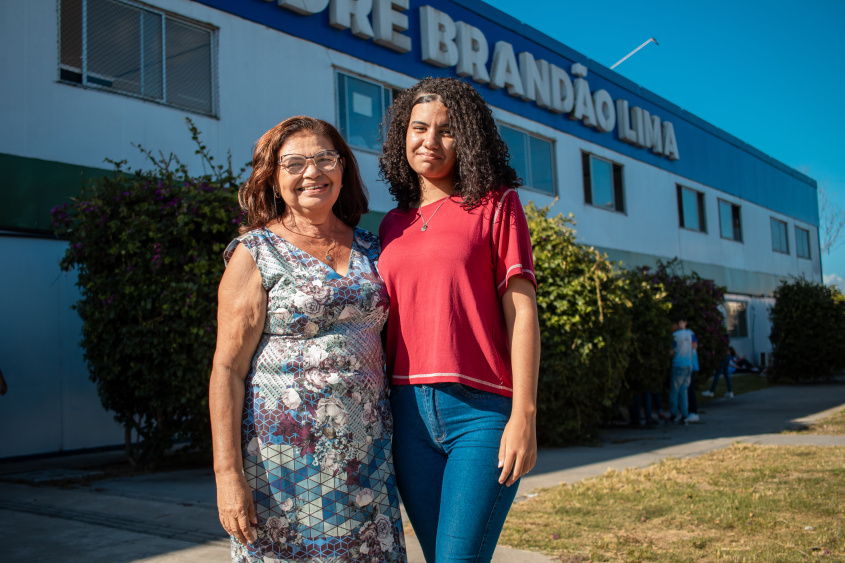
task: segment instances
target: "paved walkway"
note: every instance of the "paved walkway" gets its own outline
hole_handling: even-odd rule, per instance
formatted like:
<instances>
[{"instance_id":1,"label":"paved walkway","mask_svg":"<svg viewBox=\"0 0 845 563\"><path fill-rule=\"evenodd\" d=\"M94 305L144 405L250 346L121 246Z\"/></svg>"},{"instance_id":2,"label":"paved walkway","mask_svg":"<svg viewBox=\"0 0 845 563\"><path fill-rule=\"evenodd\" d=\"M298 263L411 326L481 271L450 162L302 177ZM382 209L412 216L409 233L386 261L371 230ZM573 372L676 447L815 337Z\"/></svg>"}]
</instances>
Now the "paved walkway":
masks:
<instances>
[{"instance_id":1,"label":"paved walkway","mask_svg":"<svg viewBox=\"0 0 845 563\"><path fill-rule=\"evenodd\" d=\"M177 471L146 476L97 480L77 485L32 485L9 481L11 475L24 476L31 481L60 474L65 476L120 457L120 452L51 458L26 462L0 463L0 511L0 526L4 538L0 545L0 562L58 560L67 563L83 562L222 563L229 560L228 543L217 520L213 476L210 469ZM664 426L653 428L616 428L607 432L600 447L541 449L536 469L519 484L518 500L539 488L571 483L615 469L647 466L666 457L691 457L728 446L735 441L768 445L790 445L845 446L845 436L801 436L780 434L784 429L797 428L845 407L845 379L828 384L773 388L701 405L701 423L685 426ZM497 563L536 563L553 561L542 555L499 547L493 561ZM408 535L409 563L424 563L421 552L412 535Z\"/></svg>"}]
</instances>

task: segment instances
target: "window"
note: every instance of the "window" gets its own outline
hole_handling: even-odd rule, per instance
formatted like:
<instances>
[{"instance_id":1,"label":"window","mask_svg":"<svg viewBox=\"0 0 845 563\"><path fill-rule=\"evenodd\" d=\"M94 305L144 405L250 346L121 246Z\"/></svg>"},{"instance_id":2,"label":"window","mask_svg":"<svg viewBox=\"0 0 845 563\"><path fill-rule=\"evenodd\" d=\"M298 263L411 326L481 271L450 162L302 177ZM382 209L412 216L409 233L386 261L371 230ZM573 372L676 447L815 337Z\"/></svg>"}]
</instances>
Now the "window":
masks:
<instances>
[{"instance_id":1,"label":"window","mask_svg":"<svg viewBox=\"0 0 845 563\"><path fill-rule=\"evenodd\" d=\"M216 111L216 75L215 30L207 25L123 0L60 0L60 65L59 76L62 81L134 96L213 116Z\"/></svg>"},{"instance_id":2,"label":"window","mask_svg":"<svg viewBox=\"0 0 845 563\"><path fill-rule=\"evenodd\" d=\"M738 242L742 242L742 232L741 223L740 206L732 204L719 199L720 234L722 238L733 240Z\"/></svg>"},{"instance_id":3,"label":"window","mask_svg":"<svg viewBox=\"0 0 845 563\"><path fill-rule=\"evenodd\" d=\"M622 165L604 159L591 154L582 152L582 170L584 185L585 203L623 213L625 212L624 195L622 177Z\"/></svg>"},{"instance_id":4,"label":"window","mask_svg":"<svg viewBox=\"0 0 845 563\"><path fill-rule=\"evenodd\" d=\"M782 253L789 254L788 232L786 223L775 218L771 218L772 247L773 251Z\"/></svg>"},{"instance_id":5,"label":"window","mask_svg":"<svg viewBox=\"0 0 845 563\"><path fill-rule=\"evenodd\" d=\"M810 249L810 244L809 231L797 226L795 228L795 238L797 257L809 259L811 258Z\"/></svg>"},{"instance_id":6,"label":"window","mask_svg":"<svg viewBox=\"0 0 845 563\"><path fill-rule=\"evenodd\" d=\"M553 162L554 146L552 142L500 124L499 128L501 136L507 145L510 153L510 163L524 183L525 187L554 195L556 191L555 187Z\"/></svg>"},{"instance_id":7,"label":"window","mask_svg":"<svg viewBox=\"0 0 845 563\"><path fill-rule=\"evenodd\" d=\"M680 227L687 229L707 233L704 200L704 194L700 192L678 185L676 185L677 191L679 218Z\"/></svg>"},{"instance_id":8,"label":"window","mask_svg":"<svg viewBox=\"0 0 845 563\"><path fill-rule=\"evenodd\" d=\"M748 337L747 303L743 301L725 301L726 311L726 326L728 336L732 338L743 338Z\"/></svg>"},{"instance_id":9,"label":"window","mask_svg":"<svg viewBox=\"0 0 845 563\"><path fill-rule=\"evenodd\" d=\"M338 72L338 106L339 128L347 143L354 147L375 151L381 151L380 134L380 126L387 109L392 102L393 96L399 91L394 91L380 84Z\"/></svg>"}]
</instances>

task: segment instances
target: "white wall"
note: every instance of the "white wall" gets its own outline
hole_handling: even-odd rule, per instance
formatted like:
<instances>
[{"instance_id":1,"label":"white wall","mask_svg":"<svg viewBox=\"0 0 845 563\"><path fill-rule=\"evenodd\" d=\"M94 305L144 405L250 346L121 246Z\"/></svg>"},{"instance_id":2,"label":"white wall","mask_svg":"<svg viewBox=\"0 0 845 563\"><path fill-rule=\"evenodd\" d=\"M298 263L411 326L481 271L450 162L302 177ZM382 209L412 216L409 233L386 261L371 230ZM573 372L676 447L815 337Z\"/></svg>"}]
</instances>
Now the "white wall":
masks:
<instances>
[{"instance_id":1,"label":"white wall","mask_svg":"<svg viewBox=\"0 0 845 563\"><path fill-rule=\"evenodd\" d=\"M0 458L33 454L123 444L123 430L101 406L94 385L89 379L79 342L81 335L81 321L71 306L79 297L75 275L60 273L58 263L66 247L66 243L48 240L0 236L0 255L3 261L0 276L0 365L9 386L9 392L0 399Z\"/></svg>"}]
</instances>

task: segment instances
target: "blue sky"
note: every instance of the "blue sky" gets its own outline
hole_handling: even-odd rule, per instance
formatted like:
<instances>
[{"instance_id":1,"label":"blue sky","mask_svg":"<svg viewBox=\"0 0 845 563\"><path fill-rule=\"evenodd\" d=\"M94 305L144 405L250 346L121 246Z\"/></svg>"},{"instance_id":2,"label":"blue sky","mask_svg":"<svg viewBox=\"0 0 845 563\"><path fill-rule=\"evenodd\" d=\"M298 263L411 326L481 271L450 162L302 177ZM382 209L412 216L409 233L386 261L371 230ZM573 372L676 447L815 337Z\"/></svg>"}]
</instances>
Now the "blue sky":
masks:
<instances>
[{"instance_id":1,"label":"blue sky","mask_svg":"<svg viewBox=\"0 0 845 563\"><path fill-rule=\"evenodd\" d=\"M845 54L845 0L743 0L725 1L609 0L576 2L568 0L484 0L491 5L554 38L608 68L650 37L655 37L660 46L651 43L614 69L625 77L737 137L774 158L809 175L827 187L837 205L845 209L845 66L842 59ZM845 240L838 248L822 258L823 274L845 280Z\"/></svg>"}]
</instances>

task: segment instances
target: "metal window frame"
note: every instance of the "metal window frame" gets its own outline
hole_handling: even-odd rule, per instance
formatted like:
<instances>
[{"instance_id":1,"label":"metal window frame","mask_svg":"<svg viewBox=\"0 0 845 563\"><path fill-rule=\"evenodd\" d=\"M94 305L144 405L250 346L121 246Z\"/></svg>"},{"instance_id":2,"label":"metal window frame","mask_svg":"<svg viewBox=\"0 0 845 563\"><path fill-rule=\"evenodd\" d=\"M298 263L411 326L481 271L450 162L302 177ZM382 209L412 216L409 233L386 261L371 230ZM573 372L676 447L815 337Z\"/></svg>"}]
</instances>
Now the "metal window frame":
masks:
<instances>
[{"instance_id":1,"label":"metal window frame","mask_svg":"<svg viewBox=\"0 0 845 563\"><path fill-rule=\"evenodd\" d=\"M719 229L720 237L725 240L729 240L740 243L743 243L743 235L742 222L741 205L736 204L727 200L721 198L717 198L717 205L719 217ZM733 220L734 210L736 210L739 222L739 238L732 236L727 238L722 232L722 203L726 204L729 207L731 215L730 220L732 228L731 233L733 236Z\"/></svg>"},{"instance_id":2,"label":"metal window frame","mask_svg":"<svg viewBox=\"0 0 845 563\"><path fill-rule=\"evenodd\" d=\"M88 0L81 0L81 57L81 79L79 83L61 79L61 24L59 25L58 58L59 82L66 84L139 99L158 104L205 116L219 118L219 79L218 75L219 45L219 27L201 22L134 0L108 0L116 4L124 5L137 10L140 18L139 56L141 61L141 93L139 94L111 87L106 87L89 81L88 70ZM211 111L207 112L169 102L167 96L167 40L166 27L168 19L209 34L210 56L210 101ZM144 72L143 17L145 12L157 15L161 18L161 33L162 97L144 95ZM61 23L61 8L62 0L56 0L58 18Z\"/></svg>"},{"instance_id":3,"label":"metal window frame","mask_svg":"<svg viewBox=\"0 0 845 563\"><path fill-rule=\"evenodd\" d=\"M802 228L795 224L795 239L796 253L797 257L803 259L812 260L812 252L810 242L810 233L809 229ZM807 252L806 256L801 254L801 247L799 244L799 239L798 235L799 231L803 232L806 238L806 246Z\"/></svg>"},{"instance_id":4,"label":"metal window frame","mask_svg":"<svg viewBox=\"0 0 845 563\"><path fill-rule=\"evenodd\" d=\"M785 221L781 220L774 217L770 217L770 230L772 235L772 250L777 253L789 255L790 254L788 232L789 234L788 223ZM774 232L771 228L775 223L783 226L782 232L784 236L785 250L780 249L775 247L775 243Z\"/></svg>"},{"instance_id":5,"label":"metal window frame","mask_svg":"<svg viewBox=\"0 0 845 563\"><path fill-rule=\"evenodd\" d=\"M597 208L624 215L627 215L626 192L624 185L624 165L609 159L587 151L582 150L582 167L586 166L582 173L585 184L585 189L590 189L589 200L587 200L585 191L585 204ZM594 204L594 176L592 173L592 162L595 159L609 163L611 167L611 188L613 200L613 208ZM616 179L618 175L619 181L618 186Z\"/></svg>"},{"instance_id":6,"label":"metal window frame","mask_svg":"<svg viewBox=\"0 0 845 563\"><path fill-rule=\"evenodd\" d=\"M558 186L556 164L556 144L554 140L530 132L505 122L497 122L499 127L504 127L522 135L524 139L524 146L527 162L527 168L530 178L524 179L527 183L520 187L537 193L554 197L558 195ZM549 144L552 180L552 191L548 191L533 187L533 179L534 173L531 158L531 154L530 139L533 138Z\"/></svg>"},{"instance_id":7,"label":"metal window frame","mask_svg":"<svg viewBox=\"0 0 845 563\"><path fill-rule=\"evenodd\" d=\"M677 188L678 207L679 215L679 227L688 231L704 234L708 234L707 225L707 216L706 211L705 196L704 192L680 184L676 184ZM696 208L696 213L699 223L699 229L694 229L685 225L684 216L683 193L684 189L695 194ZM721 233L721 225L720 230Z\"/></svg>"},{"instance_id":8,"label":"metal window frame","mask_svg":"<svg viewBox=\"0 0 845 563\"><path fill-rule=\"evenodd\" d=\"M376 80L352 71L339 67L334 67L335 79L335 111L336 115L335 122L339 131L349 146L356 151L362 151L371 154L381 154L380 150L373 149L352 144L349 139L349 120L350 108L346 108L346 119L347 123L341 123L341 112L340 104L347 101L341 99L340 90L340 81L346 77L350 77L380 87L380 100L382 104L380 108L382 114L379 119L379 124L384 123L384 119L387 115L386 111L392 103L394 99L394 90L403 90L391 84ZM344 87L344 92L348 87L348 83ZM387 131L379 131L380 135Z\"/></svg>"}]
</instances>

